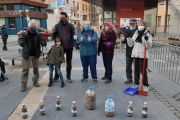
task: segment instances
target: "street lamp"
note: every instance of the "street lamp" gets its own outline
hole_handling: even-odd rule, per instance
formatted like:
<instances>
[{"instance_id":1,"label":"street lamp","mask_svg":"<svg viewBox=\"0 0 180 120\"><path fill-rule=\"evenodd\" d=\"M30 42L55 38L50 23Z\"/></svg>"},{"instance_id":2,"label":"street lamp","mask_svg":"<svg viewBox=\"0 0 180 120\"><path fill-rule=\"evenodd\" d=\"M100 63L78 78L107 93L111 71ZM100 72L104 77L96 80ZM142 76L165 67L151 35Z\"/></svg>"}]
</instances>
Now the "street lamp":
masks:
<instances>
[{"instance_id":1,"label":"street lamp","mask_svg":"<svg viewBox=\"0 0 180 120\"><path fill-rule=\"evenodd\" d=\"M25 10L19 10L21 23L21 30L22 28L22 14L21 13Z\"/></svg>"},{"instance_id":2,"label":"street lamp","mask_svg":"<svg viewBox=\"0 0 180 120\"><path fill-rule=\"evenodd\" d=\"M27 14L27 23L30 21L28 16L29 10L25 10L25 11Z\"/></svg>"}]
</instances>

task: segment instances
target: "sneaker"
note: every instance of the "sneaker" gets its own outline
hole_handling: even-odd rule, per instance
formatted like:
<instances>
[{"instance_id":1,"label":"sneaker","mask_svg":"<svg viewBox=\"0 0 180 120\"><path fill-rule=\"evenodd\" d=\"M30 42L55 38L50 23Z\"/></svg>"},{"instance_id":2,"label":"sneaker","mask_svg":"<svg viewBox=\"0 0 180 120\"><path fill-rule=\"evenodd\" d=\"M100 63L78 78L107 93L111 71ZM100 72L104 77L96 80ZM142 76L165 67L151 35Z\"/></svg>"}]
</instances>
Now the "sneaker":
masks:
<instances>
[{"instance_id":1,"label":"sneaker","mask_svg":"<svg viewBox=\"0 0 180 120\"><path fill-rule=\"evenodd\" d=\"M144 86L144 92L147 92L148 94L149 90L149 86Z\"/></svg>"},{"instance_id":2,"label":"sneaker","mask_svg":"<svg viewBox=\"0 0 180 120\"><path fill-rule=\"evenodd\" d=\"M112 81L113 80L108 80L108 79L104 82L107 83L111 83Z\"/></svg>"},{"instance_id":3,"label":"sneaker","mask_svg":"<svg viewBox=\"0 0 180 120\"><path fill-rule=\"evenodd\" d=\"M107 80L108 78L105 76L100 79L104 80Z\"/></svg>"},{"instance_id":4,"label":"sneaker","mask_svg":"<svg viewBox=\"0 0 180 120\"><path fill-rule=\"evenodd\" d=\"M52 85L52 81L50 79L48 86L49 87L53 86Z\"/></svg>"},{"instance_id":5,"label":"sneaker","mask_svg":"<svg viewBox=\"0 0 180 120\"><path fill-rule=\"evenodd\" d=\"M72 81L69 77L67 80L68 83L72 83Z\"/></svg>"},{"instance_id":6,"label":"sneaker","mask_svg":"<svg viewBox=\"0 0 180 120\"><path fill-rule=\"evenodd\" d=\"M98 82L96 78L95 80L94 78L93 83L97 83Z\"/></svg>"},{"instance_id":7,"label":"sneaker","mask_svg":"<svg viewBox=\"0 0 180 120\"><path fill-rule=\"evenodd\" d=\"M88 80L84 78L82 79L81 80L82 83L87 81Z\"/></svg>"},{"instance_id":8,"label":"sneaker","mask_svg":"<svg viewBox=\"0 0 180 120\"><path fill-rule=\"evenodd\" d=\"M54 83L58 82L59 80L59 78L55 78L51 81Z\"/></svg>"},{"instance_id":9,"label":"sneaker","mask_svg":"<svg viewBox=\"0 0 180 120\"><path fill-rule=\"evenodd\" d=\"M21 92L22 92L26 91L26 87L24 86L21 87Z\"/></svg>"},{"instance_id":10,"label":"sneaker","mask_svg":"<svg viewBox=\"0 0 180 120\"><path fill-rule=\"evenodd\" d=\"M65 83L63 81L61 84L61 88L65 87Z\"/></svg>"},{"instance_id":11,"label":"sneaker","mask_svg":"<svg viewBox=\"0 0 180 120\"><path fill-rule=\"evenodd\" d=\"M132 88L134 88L139 89L139 85L134 84L136 85L132 86Z\"/></svg>"},{"instance_id":12,"label":"sneaker","mask_svg":"<svg viewBox=\"0 0 180 120\"><path fill-rule=\"evenodd\" d=\"M132 79L127 79L125 82L125 84L128 84L133 82Z\"/></svg>"},{"instance_id":13,"label":"sneaker","mask_svg":"<svg viewBox=\"0 0 180 120\"><path fill-rule=\"evenodd\" d=\"M35 82L33 83L34 87L39 87L41 86L37 83L39 82Z\"/></svg>"}]
</instances>

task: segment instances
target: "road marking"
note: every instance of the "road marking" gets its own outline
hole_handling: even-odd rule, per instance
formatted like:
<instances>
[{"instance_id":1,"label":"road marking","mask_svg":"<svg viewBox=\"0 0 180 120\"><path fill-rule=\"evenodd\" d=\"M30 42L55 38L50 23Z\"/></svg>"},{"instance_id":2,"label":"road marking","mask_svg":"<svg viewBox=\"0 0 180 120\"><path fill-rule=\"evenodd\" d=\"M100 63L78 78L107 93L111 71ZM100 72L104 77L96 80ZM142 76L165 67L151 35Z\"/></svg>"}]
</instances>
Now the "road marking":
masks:
<instances>
[{"instance_id":1,"label":"road marking","mask_svg":"<svg viewBox=\"0 0 180 120\"><path fill-rule=\"evenodd\" d=\"M21 72L22 70L22 68L7 68L6 71L9 72ZM120 71L124 71L125 69L125 67L114 67L113 70L115 70L116 72L116 70ZM74 67L73 66L72 71L81 71L84 69L81 67ZM41 72L50 70L48 69L50 68L39 68L40 73ZM97 70L100 71L104 71L105 70L104 67L97 67ZM62 71L66 71L66 68L64 67L61 68ZM29 71L33 71L33 67L32 69L31 67Z\"/></svg>"}]
</instances>

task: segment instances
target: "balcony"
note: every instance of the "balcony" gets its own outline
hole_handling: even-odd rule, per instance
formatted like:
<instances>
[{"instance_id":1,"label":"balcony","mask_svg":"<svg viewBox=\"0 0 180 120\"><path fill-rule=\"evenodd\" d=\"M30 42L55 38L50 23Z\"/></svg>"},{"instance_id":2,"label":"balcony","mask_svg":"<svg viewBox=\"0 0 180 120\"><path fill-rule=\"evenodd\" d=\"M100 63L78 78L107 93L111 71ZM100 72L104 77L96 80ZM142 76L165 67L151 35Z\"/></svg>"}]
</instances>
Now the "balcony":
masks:
<instances>
[{"instance_id":1,"label":"balcony","mask_svg":"<svg viewBox=\"0 0 180 120\"><path fill-rule=\"evenodd\" d=\"M73 6L73 10L74 12L78 12L79 11L79 7L77 7Z\"/></svg>"}]
</instances>

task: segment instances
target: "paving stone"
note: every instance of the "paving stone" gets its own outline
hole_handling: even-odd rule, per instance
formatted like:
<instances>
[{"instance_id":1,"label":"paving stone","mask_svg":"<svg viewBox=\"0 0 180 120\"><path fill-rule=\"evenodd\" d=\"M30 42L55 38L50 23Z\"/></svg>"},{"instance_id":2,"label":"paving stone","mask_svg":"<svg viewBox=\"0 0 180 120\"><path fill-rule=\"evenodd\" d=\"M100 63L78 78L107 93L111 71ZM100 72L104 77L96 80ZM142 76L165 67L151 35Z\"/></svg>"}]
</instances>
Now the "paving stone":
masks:
<instances>
[{"instance_id":1,"label":"paving stone","mask_svg":"<svg viewBox=\"0 0 180 120\"><path fill-rule=\"evenodd\" d=\"M175 108L174 107L170 107L168 108L172 111L175 111Z\"/></svg>"}]
</instances>

